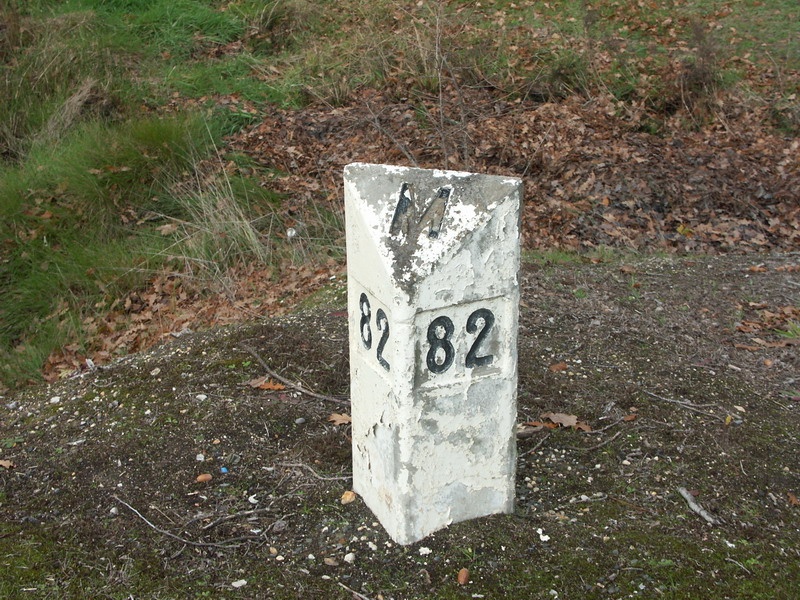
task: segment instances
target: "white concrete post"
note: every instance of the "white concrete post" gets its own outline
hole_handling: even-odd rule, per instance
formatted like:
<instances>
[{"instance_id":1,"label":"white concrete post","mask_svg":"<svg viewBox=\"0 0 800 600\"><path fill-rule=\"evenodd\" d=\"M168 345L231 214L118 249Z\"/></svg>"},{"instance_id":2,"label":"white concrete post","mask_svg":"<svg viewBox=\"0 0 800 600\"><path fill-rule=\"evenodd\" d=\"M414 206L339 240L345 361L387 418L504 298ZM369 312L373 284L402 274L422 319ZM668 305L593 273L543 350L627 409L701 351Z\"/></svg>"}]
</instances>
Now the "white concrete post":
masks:
<instances>
[{"instance_id":1,"label":"white concrete post","mask_svg":"<svg viewBox=\"0 0 800 600\"><path fill-rule=\"evenodd\" d=\"M519 215L522 187L519 179L458 172L353 163L344 169L348 278L348 298L354 488L397 543L410 544L453 522L513 510L516 457L515 422L516 418L519 239Z\"/></svg>"}]
</instances>

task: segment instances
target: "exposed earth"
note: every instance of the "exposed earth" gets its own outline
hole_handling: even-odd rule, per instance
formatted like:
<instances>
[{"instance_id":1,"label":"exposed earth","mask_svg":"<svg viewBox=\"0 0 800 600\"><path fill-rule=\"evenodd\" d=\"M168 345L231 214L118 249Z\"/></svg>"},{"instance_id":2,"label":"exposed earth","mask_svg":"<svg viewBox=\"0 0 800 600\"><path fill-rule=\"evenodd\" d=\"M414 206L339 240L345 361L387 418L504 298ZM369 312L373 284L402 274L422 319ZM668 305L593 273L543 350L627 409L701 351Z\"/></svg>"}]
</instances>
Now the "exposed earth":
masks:
<instances>
[{"instance_id":1,"label":"exposed earth","mask_svg":"<svg viewBox=\"0 0 800 600\"><path fill-rule=\"evenodd\" d=\"M600 252L582 257L565 253L529 254L522 269L517 496L516 513L455 524L407 548L394 544L358 497L346 505L340 500L351 487L349 426L341 416L348 413L346 317L342 282L332 282L300 313L179 336L140 354L3 398L0 428L0 590L5 598L521 598L796 598L800 579L800 438L800 357L797 334L800 257L798 253L736 256L646 256ZM264 365L287 382L266 375ZM321 397L298 392L295 383Z\"/></svg>"},{"instance_id":2,"label":"exposed earth","mask_svg":"<svg viewBox=\"0 0 800 600\"><path fill-rule=\"evenodd\" d=\"M333 106L319 99L299 110L257 106L234 93L196 99L174 95L169 106L142 107L158 114L218 108L251 125L225 140L222 164L207 164L208 171L256 179L283 196L263 236L284 254L273 265L243 265L210 282L167 271L84 320L86 339L51 354L42 373L48 382L0 395L0 598L342 598L363 600L427 598L729 598L794 599L800 596L800 149L795 70L752 63L737 57L747 84L726 90L690 61L666 69L660 85L620 101L609 89L583 89L556 69L547 89L502 89L479 74L428 89L406 81L403 69L388 72L380 90L355 87ZM519 350L517 502L515 512L452 525L409 547L394 545L359 498L351 498L347 336L343 263L342 168L354 160L517 176L524 180L522 297ZM213 45L203 60L241 51L242 44Z\"/></svg>"}]
</instances>

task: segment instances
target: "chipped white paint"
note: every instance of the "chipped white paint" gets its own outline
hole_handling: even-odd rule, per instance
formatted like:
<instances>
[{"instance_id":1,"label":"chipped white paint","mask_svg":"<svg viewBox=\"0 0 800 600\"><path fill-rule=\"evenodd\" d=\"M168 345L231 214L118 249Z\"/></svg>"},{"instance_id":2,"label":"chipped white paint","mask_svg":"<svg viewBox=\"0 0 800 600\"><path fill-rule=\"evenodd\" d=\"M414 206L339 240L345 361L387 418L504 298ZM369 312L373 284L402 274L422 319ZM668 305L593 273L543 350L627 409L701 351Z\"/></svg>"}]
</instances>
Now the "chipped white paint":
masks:
<instances>
[{"instance_id":1,"label":"chipped white paint","mask_svg":"<svg viewBox=\"0 0 800 600\"><path fill-rule=\"evenodd\" d=\"M355 163L347 166L344 173L347 243L354 487L397 543L410 544L453 522L513 510L514 495L517 352L520 180L468 173Z\"/></svg>"}]
</instances>

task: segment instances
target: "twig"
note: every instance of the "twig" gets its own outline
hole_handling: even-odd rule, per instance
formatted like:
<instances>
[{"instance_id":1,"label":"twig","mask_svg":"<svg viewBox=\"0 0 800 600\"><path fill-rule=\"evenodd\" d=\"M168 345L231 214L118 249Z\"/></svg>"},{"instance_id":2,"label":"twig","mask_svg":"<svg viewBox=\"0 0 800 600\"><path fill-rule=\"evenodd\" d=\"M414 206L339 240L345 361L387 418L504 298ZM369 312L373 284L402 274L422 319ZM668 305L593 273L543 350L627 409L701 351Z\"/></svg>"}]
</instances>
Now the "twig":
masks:
<instances>
[{"instance_id":1,"label":"twig","mask_svg":"<svg viewBox=\"0 0 800 600\"><path fill-rule=\"evenodd\" d=\"M623 431L619 431L611 437L597 444L587 448L580 448L574 447L573 449L587 452L595 450L600 448L612 442L623 433Z\"/></svg>"},{"instance_id":2,"label":"twig","mask_svg":"<svg viewBox=\"0 0 800 600\"><path fill-rule=\"evenodd\" d=\"M526 439L532 437L537 433L541 432L545 428L542 426L537 426L533 427L529 427L521 430L517 430L516 435L516 439Z\"/></svg>"},{"instance_id":3,"label":"twig","mask_svg":"<svg viewBox=\"0 0 800 600\"><path fill-rule=\"evenodd\" d=\"M619 419L601 428L585 432L583 433L586 435L600 434L613 427L625 421L625 417Z\"/></svg>"},{"instance_id":4,"label":"twig","mask_svg":"<svg viewBox=\"0 0 800 600\"><path fill-rule=\"evenodd\" d=\"M221 517L203 526L201 529L205 531L225 522L241 517L253 516L257 514L269 512L272 510L270 506L266 508L260 508L243 511Z\"/></svg>"},{"instance_id":5,"label":"twig","mask_svg":"<svg viewBox=\"0 0 800 600\"><path fill-rule=\"evenodd\" d=\"M340 587L351 593L360 600L371 600L370 598L356 591L351 588L340 582L337 582Z\"/></svg>"},{"instance_id":6,"label":"twig","mask_svg":"<svg viewBox=\"0 0 800 600\"><path fill-rule=\"evenodd\" d=\"M724 423L725 419L717 415L698 409L695 404L680 401L660 396L649 391L645 391L646 394L656 399L675 404L688 410L702 415L707 416Z\"/></svg>"},{"instance_id":7,"label":"twig","mask_svg":"<svg viewBox=\"0 0 800 600\"><path fill-rule=\"evenodd\" d=\"M279 381L288 387L307 395L323 400L337 403L338 404L350 404L349 399L343 399L332 396L317 393L310 390L281 376L271 369L256 351L247 345L240 343L238 346L253 356L269 376Z\"/></svg>"},{"instance_id":8,"label":"twig","mask_svg":"<svg viewBox=\"0 0 800 600\"><path fill-rule=\"evenodd\" d=\"M626 500L620 497L614 496L609 496L609 498L617 502L640 512L651 514L658 514L654 510L641 506L637 505Z\"/></svg>"},{"instance_id":9,"label":"twig","mask_svg":"<svg viewBox=\"0 0 800 600\"><path fill-rule=\"evenodd\" d=\"M286 467L304 468L311 472L314 477L321 480L347 480L352 478L352 475L345 476L327 477L319 475L312 467L303 463L277 463L278 465Z\"/></svg>"},{"instance_id":10,"label":"twig","mask_svg":"<svg viewBox=\"0 0 800 600\"><path fill-rule=\"evenodd\" d=\"M381 125L377 115L373 111L369 103L366 103L366 106L373 118L373 126L381 133L388 137L398 148L415 167L420 167L414 156L407 150L407 148L396 139L393 134Z\"/></svg>"},{"instance_id":11,"label":"twig","mask_svg":"<svg viewBox=\"0 0 800 600\"><path fill-rule=\"evenodd\" d=\"M752 572L746 568L743 564L729 557L726 557L726 561L728 561L738 566L750 575L752 575Z\"/></svg>"},{"instance_id":12,"label":"twig","mask_svg":"<svg viewBox=\"0 0 800 600\"><path fill-rule=\"evenodd\" d=\"M245 536L229 539L222 542L197 542L186 539L160 528L156 526L143 516L139 511L129 504L116 496L112 496L115 500L123 505L131 511L155 531L186 545L197 547L234 548L239 547L239 544L233 544L233 542L245 541L258 538L256 536Z\"/></svg>"},{"instance_id":13,"label":"twig","mask_svg":"<svg viewBox=\"0 0 800 600\"><path fill-rule=\"evenodd\" d=\"M686 501L691 510L695 512L699 515L711 525L717 525L721 523L721 521L710 514L695 501L691 493L686 488L680 487L676 489Z\"/></svg>"},{"instance_id":14,"label":"twig","mask_svg":"<svg viewBox=\"0 0 800 600\"><path fill-rule=\"evenodd\" d=\"M548 432L543 438L528 451L524 454L528 455L531 454L537 450L548 438L551 434L553 432Z\"/></svg>"}]
</instances>

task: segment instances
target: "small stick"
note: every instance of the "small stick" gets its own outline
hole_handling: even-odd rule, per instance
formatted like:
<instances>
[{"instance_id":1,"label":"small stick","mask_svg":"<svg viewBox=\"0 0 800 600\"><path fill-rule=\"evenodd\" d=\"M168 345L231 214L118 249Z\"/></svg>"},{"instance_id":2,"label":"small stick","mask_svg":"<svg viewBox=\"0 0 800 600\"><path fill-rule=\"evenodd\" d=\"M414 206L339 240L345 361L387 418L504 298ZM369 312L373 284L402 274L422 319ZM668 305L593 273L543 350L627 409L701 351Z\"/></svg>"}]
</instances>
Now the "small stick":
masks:
<instances>
[{"instance_id":1,"label":"small stick","mask_svg":"<svg viewBox=\"0 0 800 600\"><path fill-rule=\"evenodd\" d=\"M543 438L528 451L524 454L528 455L531 454L537 450L547 439L551 434L553 432L548 432Z\"/></svg>"},{"instance_id":2,"label":"small stick","mask_svg":"<svg viewBox=\"0 0 800 600\"><path fill-rule=\"evenodd\" d=\"M254 357L269 376L279 381L288 387L307 395L323 400L334 402L338 404L350 404L349 399L343 399L314 392L281 376L272 370L254 349L245 344L240 343L239 346Z\"/></svg>"},{"instance_id":3,"label":"small stick","mask_svg":"<svg viewBox=\"0 0 800 600\"><path fill-rule=\"evenodd\" d=\"M738 566L750 575L752 575L752 572L746 568L743 564L729 557L726 557L726 561L728 561Z\"/></svg>"},{"instance_id":4,"label":"small stick","mask_svg":"<svg viewBox=\"0 0 800 600\"><path fill-rule=\"evenodd\" d=\"M691 493L686 488L680 487L676 489L686 501L691 510L695 512L699 515L711 525L716 525L721 523L721 521L710 514L695 501Z\"/></svg>"},{"instance_id":5,"label":"small stick","mask_svg":"<svg viewBox=\"0 0 800 600\"><path fill-rule=\"evenodd\" d=\"M300 468L304 468L310 471L315 478L322 480L347 480L352 478L352 475L344 476L328 477L322 476L316 473L313 468L308 465L301 463L277 463L278 465L288 467Z\"/></svg>"},{"instance_id":6,"label":"small stick","mask_svg":"<svg viewBox=\"0 0 800 600\"><path fill-rule=\"evenodd\" d=\"M645 391L646 394L654 398L680 406L690 411L716 419L724 423L725 419L714 414L697 409L694 404L663 397L648 391Z\"/></svg>"},{"instance_id":7,"label":"small stick","mask_svg":"<svg viewBox=\"0 0 800 600\"><path fill-rule=\"evenodd\" d=\"M406 157L416 168L420 166L414 157L403 144L400 143L391 132L382 126L378 118L378 115L375 114L370 104L366 102L366 106L373 119L373 126L381 133L387 136Z\"/></svg>"},{"instance_id":8,"label":"small stick","mask_svg":"<svg viewBox=\"0 0 800 600\"><path fill-rule=\"evenodd\" d=\"M352 589L344 584L340 582L337 582L340 587L341 587L352 594L360 600L371 600L370 598Z\"/></svg>"},{"instance_id":9,"label":"small stick","mask_svg":"<svg viewBox=\"0 0 800 600\"><path fill-rule=\"evenodd\" d=\"M621 418L603 427L598 429L594 429L590 431L584 432L585 435L599 434L604 432L609 429L619 424L625 420L624 418Z\"/></svg>"},{"instance_id":10,"label":"small stick","mask_svg":"<svg viewBox=\"0 0 800 600\"><path fill-rule=\"evenodd\" d=\"M619 503L638 511L651 514L658 514L654 510L634 504L622 498L614 496L610 496L608 497Z\"/></svg>"},{"instance_id":11,"label":"small stick","mask_svg":"<svg viewBox=\"0 0 800 600\"><path fill-rule=\"evenodd\" d=\"M619 431L611 437L606 440L587 448L573 448L576 450L587 451L585 452L596 450L612 442L623 433L623 431Z\"/></svg>"},{"instance_id":12,"label":"small stick","mask_svg":"<svg viewBox=\"0 0 800 600\"><path fill-rule=\"evenodd\" d=\"M219 543L209 542L196 542L183 538L156 526L143 516L139 511L129 504L116 496L112 496L115 500L123 505L135 514L151 528L161 534L171 538L183 544L198 547L235 548L239 547L239 544L232 544L235 542L256 539L256 536L245 536L229 539Z\"/></svg>"},{"instance_id":13,"label":"small stick","mask_svg":"<svg viewBox=\"0 0 800 600\"><path fill-rule=\"evenodd\" d=\"M266 508L260 508L243 511L221 517L212 522L205 525L201 528L204 531L212 528L222 523L242 517L247 517L259 514L266 513L272 511L271 506Z\"/></svg>"}]
</instances>

